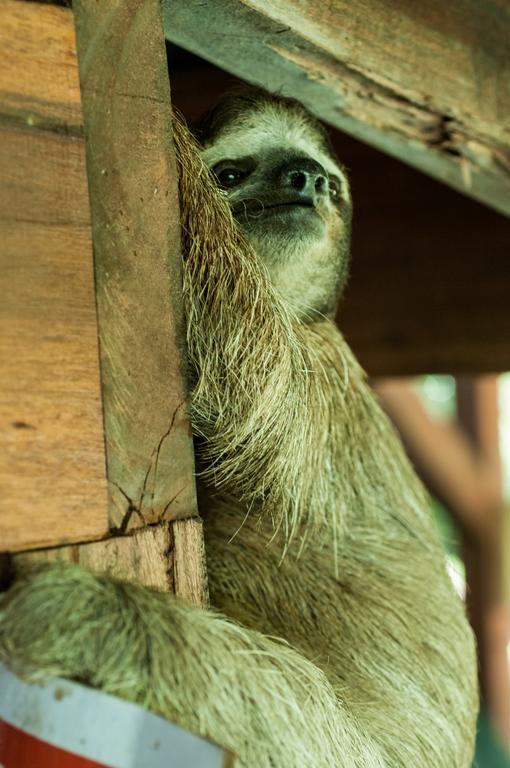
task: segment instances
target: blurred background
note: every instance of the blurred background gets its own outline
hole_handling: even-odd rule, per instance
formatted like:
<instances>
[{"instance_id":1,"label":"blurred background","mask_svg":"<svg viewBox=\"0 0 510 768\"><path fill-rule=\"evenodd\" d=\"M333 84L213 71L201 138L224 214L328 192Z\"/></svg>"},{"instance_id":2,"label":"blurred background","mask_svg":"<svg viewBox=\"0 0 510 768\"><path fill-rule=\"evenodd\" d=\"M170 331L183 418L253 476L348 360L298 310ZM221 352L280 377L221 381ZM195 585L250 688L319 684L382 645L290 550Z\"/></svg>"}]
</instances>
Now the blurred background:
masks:
<instances>
[{"instance_id":1,"label":"blurred background","mask_svg":"<svg viewBox=\"0 0 510 768\"><path fill-rule=\"evenodd\" d=\"M399 378L374 380L373 385L383 405L397 427L417 470L431 492L431 502L447 554L450 572L456 588L466 602L471 622L477 637L482 704L478 732L475 766L482 768L504 768L510 765L510 615L509 607L510 517L510 373L497 376L455 378L447 375L428 375L412 379Z\"/></svg>"}]
</instances>

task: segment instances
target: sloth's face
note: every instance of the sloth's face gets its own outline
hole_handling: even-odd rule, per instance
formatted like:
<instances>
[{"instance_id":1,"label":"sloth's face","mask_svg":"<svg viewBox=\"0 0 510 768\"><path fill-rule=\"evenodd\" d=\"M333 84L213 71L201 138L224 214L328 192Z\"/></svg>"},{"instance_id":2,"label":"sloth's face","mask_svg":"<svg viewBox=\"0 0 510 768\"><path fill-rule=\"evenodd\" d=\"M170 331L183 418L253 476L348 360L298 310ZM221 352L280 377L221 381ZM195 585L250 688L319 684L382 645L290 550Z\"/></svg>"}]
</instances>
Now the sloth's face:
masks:
<instances>
[{"instance_id":1,"label":"sloth's face","mask_svg":"<svg viewBox=\"0 0 510 768\"><path fill-rule=\"evenodd\" d=\"M303 107L283 100L263 99L259 101L233 101L235 108L225 112L213 125L213 133L204 140L203 159L212 171L219 187L227 198L237 222L267 268L273 283L301 317L313 317L318 313L331 314L334 309L348 259L351 209L348 183L345 172L331 155L323 135Z\"/></svg>"}]
</instances>

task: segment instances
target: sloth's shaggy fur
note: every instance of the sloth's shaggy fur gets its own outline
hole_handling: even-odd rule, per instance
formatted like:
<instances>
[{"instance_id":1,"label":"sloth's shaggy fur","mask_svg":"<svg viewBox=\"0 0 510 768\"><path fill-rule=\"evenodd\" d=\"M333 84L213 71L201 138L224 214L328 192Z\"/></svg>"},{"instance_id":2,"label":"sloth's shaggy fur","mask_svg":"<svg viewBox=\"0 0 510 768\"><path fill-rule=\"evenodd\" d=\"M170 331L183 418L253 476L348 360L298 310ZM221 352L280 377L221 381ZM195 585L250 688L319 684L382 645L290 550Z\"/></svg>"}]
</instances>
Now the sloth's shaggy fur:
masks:
<instances>
[{"instance_id":1,"label":"sloth's shaggy fur","mask_svg":"<svg viewBox=\"0 0 510 768\"><path fill-rule=\"evenodd\" d=\"M466 768L471 764L477 701L476 668L473 640L460 600L454 595L425 495L393 430L367 386L364 375L335 325L326 319L306 324L299 321L271 284L253 249L243 239L185 127L176 119L175 139L180 167L184 249L184 284L191 379L194 383L191 413L198 449L211 597L216 613L183 605L169 597L67 566L54 565L20 577L5 601L0 622L0 655L16 667L76 677L102 689L136 701L234 749L242 768Z\"/></svg>"}]
</instances>

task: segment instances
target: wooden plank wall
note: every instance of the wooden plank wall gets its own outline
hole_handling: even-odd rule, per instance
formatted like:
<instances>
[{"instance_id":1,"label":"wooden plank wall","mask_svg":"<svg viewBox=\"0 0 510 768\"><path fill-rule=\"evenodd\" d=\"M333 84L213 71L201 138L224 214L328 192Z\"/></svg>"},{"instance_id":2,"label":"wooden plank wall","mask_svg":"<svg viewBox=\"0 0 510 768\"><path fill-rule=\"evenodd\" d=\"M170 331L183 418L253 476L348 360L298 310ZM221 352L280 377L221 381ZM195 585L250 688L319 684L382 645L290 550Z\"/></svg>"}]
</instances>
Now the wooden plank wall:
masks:
<instances>
[{"instance_id":1,"label":"wooden plank wall","mask_svg":"<svg viewBox=\"0 0 510 768\"><path fill-rule=\"evenodd\" d=\"M24 551L16 557L16 567L33 562L61 559L172 592L201 604L208 601L201 525L197 515L192 438L186 411L187 393L183 378L180 231L176 167L172 144L168 74L159 2L76 0L72 9L8 0L0 6L0 34L13 54L0 70L0 127L8 141L2 143L1 172L8 181L0 199L1 226L8 236L0 261L7 299L2 308L9 331L2 350L0 401L3 428L9 449L7 463L1 456L1 550Z\"/></svg>"},{"instance_id":2,"label":"wooden plank wall","mask_svg":"<svg viewBox=\"0 0 510 768\"><path fill-rule=\"evenodd\" d=\"M78 74L76 62L74 30L69 10L5 0L0 4L0 175L0 281L2 286L0 352L0 492L1 548L11 550L98 538L108 532L107 502L91 235Z\"/></svg>"}]
</instances>

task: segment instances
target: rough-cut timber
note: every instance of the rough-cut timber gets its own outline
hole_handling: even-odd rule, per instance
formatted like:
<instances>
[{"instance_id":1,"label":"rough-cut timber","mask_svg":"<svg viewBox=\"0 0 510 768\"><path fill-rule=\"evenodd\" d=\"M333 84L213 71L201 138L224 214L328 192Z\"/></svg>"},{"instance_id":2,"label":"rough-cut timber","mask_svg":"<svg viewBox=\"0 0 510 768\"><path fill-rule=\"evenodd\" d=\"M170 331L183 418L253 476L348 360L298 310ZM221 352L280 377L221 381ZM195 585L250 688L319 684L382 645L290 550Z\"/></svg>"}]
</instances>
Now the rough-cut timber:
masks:
<instances>
[{"instance_id":1,"label":"rough-cut timber","mask_svg":"<svg viewBox=\"0 0 510 768\"><path fill-rule=\"evenodd\" d=\"M169 549L171 556L170 568L173 575L174 590L177 595L198 605L208 605L209 599L204 542L202 524L200 520L188 519L190 520L175 520L171 525L171 544Z\"/></svg>"},{"instance_id":2,"label":"rough-cut timber","mask_svg":"<svg viewBox=\"0 0 510 768\"><path fill-rule=\"evenodd\" d=\"M196 511L192 446L182 375L180 339L183 333L180 299L180 225L175 162L171 137L171 118L168 75L160 10L157 0L141 3L134 0L78 0L74 3L87 152L87 162L93 233L111 526L121 533L137 527L179 517L189 517Z\"/></svg>"},{"instance_id":3,"label":"rough-cut timber","mask_svg":"<svg viewBox=\"0 0 510 768\"><path fill-rule=\"evenodd\" d=\"M207 580L203 550L202 523L198 520L176 520L170 523L166 522L136 531L132 534L80 545L53 548L21 553L16 558L16 568L22 568L44 562L59 560L69 563L76 563L94 571L100 571L123 581L129 581L164 592L174 592L184 599L199 605L208 605ZM201 552L203 557L197 557L197 552Z\"/></svg>"},{"instance_id":4,"label":"rough-cut timber","mask_svg":"<svg viewBox=\"0 0 510 768\"><path fill-rule=\"evenodd\" d=\"M76 3L82 57L91 186L88 190L73 15L70 10L33 3L6 0L0 6L0 42L7 55L0 61L0 267L2 276L0 394L2 452L0 456L0 550L21 551L14 566L59 558L179 595L202 604L208 601L200 521L195 519L167 522L180 515L196 515L191 434L185 412L185 392L181 376L180 253L176 174L170 137L170 102L162 25L158 2ZM94 247L108 463L105 458L89 196L94 214ZM6 581L12 573L5 557L1 568Z\"/></svg>"},{"instance_id":5,"label":"rough-cut timber","mask_svg":"<svg viewBox=\"0 0 510 768\"><path fill-rule=\"evenodd\" d=\"M1 111L4 120L9 118L18 124L24 122L27 126L75 135L82 135L82 117L79 80L77 68L75 32L71 12L54 6L42 7L36 3L13 0L2 0L0 7L1 18L0 31L0 77Z\"/></svg>"},{"instance_id":6,"label":"rough-cut timber","mask_svg":"<svg viewBox=\"0 0 510 768\"><path fill-rule=\"evenodd\" d=\"M68 10L35 4L3 0L0 4L0 258L0 537L0 550L15 550L104 536L108 530L107 503L91 237L83 140L79 138L82 123L73 24Z\"/></svg>"},{"instance_id":7,"label":"rough-cut timber","mask_svg":"<svg viewBox=\"0 0 510 768\"><path fill-rule=\"evenodd\" d=\"M165 592L173 592L182 599L205 607L209 602L202 523L198 518L166 522L136 530L132 533L113 537L102 541L44 549L19 553L15 558L16 569L48 562L61 561L78 564L89 569L110 575L119 579L140 584ZM5 580L13 577L13 569L0 559L0 586L3 572Z\"/></svg>"},{"instance_id":8,"label":"rough-cut timber","mask_svg":"<svg viewBox=\"0 0 510 768\"><path fill-rule=\"evenodd\" d=\"M61 561L78 564L89 569L102 572L123 580L140 584L165 592L173 591L174 583L170 557L172 548L170 523L163 524L136 531L133 535L119 536L103 541L36 551L19 554L16 558L16 568L22 568L44 562Z\"/></svg>"},{"instance_id":9,"label":"rough-cut timber","mask_svg":"<svg viewBox=\"0 0 510 768\"><path fill-rule=\"evenodd\" d=\"M294 0L216 0L213 13L202 0L163 0L166 37L248 81L300 99L322 119L508 215L510 211L510 6L506 0L459 0L453 4L435 0L366 0L361 3L338 0L316 3Z\"/></svg>"}]
</instances>

